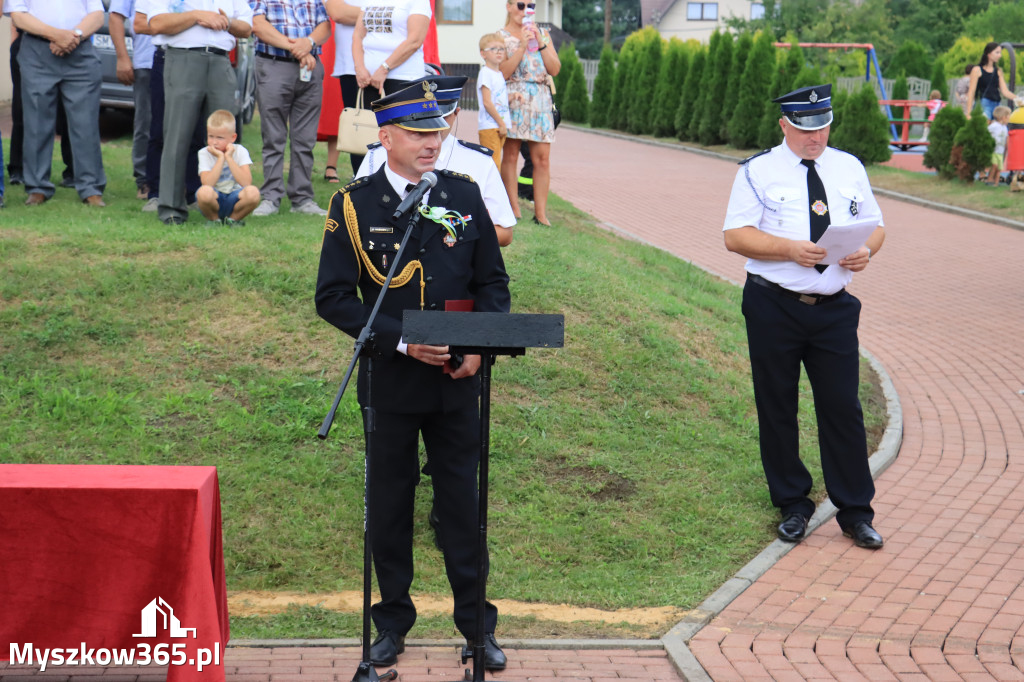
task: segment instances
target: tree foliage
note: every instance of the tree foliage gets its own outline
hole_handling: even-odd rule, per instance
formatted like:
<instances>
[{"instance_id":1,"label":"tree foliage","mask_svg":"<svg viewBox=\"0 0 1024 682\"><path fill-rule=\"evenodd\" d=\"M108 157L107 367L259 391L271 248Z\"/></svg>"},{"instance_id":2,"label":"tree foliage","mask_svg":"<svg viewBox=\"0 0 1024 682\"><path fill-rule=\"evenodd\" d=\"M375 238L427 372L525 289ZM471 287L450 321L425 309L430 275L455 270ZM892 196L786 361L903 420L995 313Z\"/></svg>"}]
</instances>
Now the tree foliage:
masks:
<instances>
[{"instance_id":1,"label":"tree foliage","mask_svg":"<svg viewBox=\"0 0 1024 682\"><path fill-rule=\"evenodd\" d=\"M592 126L600 128L608 126L608 113L611 105L615 80L615 56L613 50L607 46L602 52L598 68L598 72L594 82L593 97L590 108L590 122Z\"/></svg>"},{"instance_id":2,"label":"tree foliage","mask_svg":"<svg viewBox=\"0 0 1024 682\"><path fill-rule=\"evenodd\" d=\"M635 134L645 134L651 132L652 128L651 120L653 111L651 97L656 90L664 46L664 42L657 30L653 27L648 27L630 36L638 41L632 82L635 95L629 102L627 125L628 131Z\"/></svg>"},{"instance_id":3,"label":"tree foliage","mask_svg":"<svg viewBox=\"0 0 1024 682\"><path fill-rule=\"evenodd\" d=\"M603 49L604 25L604 3L584 2L577 0L568 0L562 4L562 28L573 37L581 59L598 59ZM612 46L621 46L628 35L640 27L640 0L612 0Z\"/></svg>"},{"instance_id":4,"label":"tree foliage","mask_svg":"<svg viewBox=\"0 0 1024 682\"><path fill-rule=\"evenodd\" d=\"M699 89L696 94L697 99L694 105L694 109L687 132L687 139L695 141L699 140L700 128L709 95L713 96L717 88L715 80L718 74L718 68L717 61L719 53L719 48L723 38L722 34L716 30L709 39L707 57L702 74Z\"/></svg>"},{"instance_id":5,"label":"tree foliage","mask_svg":"<svg viewBox=\"0 0 1024 682\"><path fill-rule=\"evenodd\" d=\"M628 122L628 111L630 99L638 95L631 86L634 72L635 50L636 42L628 38L619 54L617 65L615 71L615 78L611 105L608 110L607 117L607 126L619 130L626 130Z\"/></svg>"},{"instance_id":6,"label":"tree foliage","mask_svg":"<svg viewBox=\"0 0 1024 682\"><path fill-rule=\"evenodd\" d=\"M1015 18L1021 3L1016 0L764 0L764 18L752 21L739 18L728 18L725 23L735 30L766 30L776 37L794 38L802 42L847 42L872 43L886 72L899 47L911 41L923 47L928 57L934 57L947 51L967 26L975 27L979 35L995 35L999 41L1016 40L1024 31ZM808 60L815 64L830 78L858 75L852 63L846 62L842 51L808 50ZM908 76L929 77L930 67L921 73L906 72ZM974 21L976 15L984 16Z\"/></svg>"},{"instance_id":7,"label":"tree foliage","mask_svg":"<svg viewBox=\"0 0 1024 682\"><path fill-rule=\"evenodd\" d=\"M909 89L907 77L901 73L894 83L892 91L889 95L890 99L897 100L905 100L909 98Z\"/></svg>"},{"instance_id":8,"label":"tree foliage","mask_svg":"<svg viewBox=\"0 0 1024 682\"><path fill-rule=\"evenodd\" d=\"M774 99L793 90L793 85L797 75L803 67L803 50L794 41L784 54L777 55L775 70L768 93L768 100ZM778 121L780 114L778 107L773 105L765 108L758 129L757 146L765 149L778 145L781 141L783 136Z\"/></svg>"},{"instance_id":9,"label":"tree foliage","mask_svg":"<svg viewBox=\"0 0 1024 682\"><path fill-rule=\"evenodd\" d=\"M976 107L969 120L954 136L950 164L959 178L967 182L973 182L974 174L990 166L996 142L988 130L988 121L980 107Z\"/></svg>"},{"instance_id":10,"label":"tree foliage","mask_svg":"<svg viewBox=\"0 0 1024 682\"><path fill-rule=\"evenodd\" d=\"M730 70L733 64L733 37L727 32L722 34L718 42L718 50L711 62L713 66L705 72L711 72L711 88L704 100L697 133L698 141L705 146L719 144L725 140L720 133L723 102L728 95L721 87L728 83Z\"/></svg>"},{"instance_id":11,"label":"tree foliage","mask_svg":"<svg viewBox=\"0 0 1024 682\"><path fill-rule=\"evenodd\" d=\"M770 102L768 94L776 57L776 50L774 40L768 32L761 32L756 38L744 69L740 84L737 103L728 127L729 143L738 148L750 148L757 142L758 131L765 107L775 106Z\"/></svg>"},{"instance_id":12,"label":"tree foliage","mask_svg":"<svg viewBox=\"0 0 1024 682\"><path fill-rule=\"evenodd\" d=\"M687 140L691 139L688 134L690 122L696 107L700 86L707 57L707 49L702 46L693 52L691 57L689 67L680 98L679 105L676 112L675 124L676 136L681 140Z\"/></svg>"},{"instance_id":13,"label":"tree foliage","mask_svg":"<svg viewBox=\"0 0 1024 682\"><path fill-rule=\"evenodd\" d=\"M689 65L690 48L676 37L669 41L663 60L654 100L654 113L652 119L652 127L654 135L668 137L675 135L675 117Z\"/></svg>"},{"instance_id":14,"label":"tree foliage","mask_svg":"<svg viewBox=\"0 0 1024 682\"><path fill-rule=\"evenodd\" d=\"M999 42L1008 41L1013 42L1019 40L1024 33L1024 4L1017 2L1003 2L992 4L982 11L968 18L964 23L964 34L970 37L980 39L992 36Z\"/></svg>"},{"instance_id":15,"label":"tree foliage","mask_svg":"<svg viewBox=\"0 0 1024 682\"><path fill-rule=\"evenodd\" d=\"M941 59L935 60L931 77L930 89L939 91L941 100L949 100L949 87L948 80L945 75L945 67Z\"/></svg>"},{"instance_id":16,"label":"tree foliage","mask_svg":"<svg viewBox=\"0 0 1024 682\"><path fill-rule=\"evenodd\" d=\"M735 110L737 99L735 95L738 91L744 68L753 44L753 36L748 32L744 32L739 37L734 47L731 65L729 69L729 75L722 103L720 118L719 138L723 140L728 139L728 122Z\"/></svg>"},{"instance_id":17,"label":"tree foliage","mask_svg":"<svg viewBox=\"0 0 1024 682\"><path fill-rule=\"evenodd\" d=\"M569 44L559 51L559 57L561 61L560 75L564 73L568 74L563 80L559 94L560 98L558 106L563 118L570 122L584 123L588 120L589 100L587 92L587 87L582 65L573 46ZM569 48L563 58L562 53L565 47Z\"/></svg>"},{"instance_id":18,"label":"tree foliage","mask_svg":"<svg viewBox=\"0 0 1024 682\"><path fill-rule=\"evenodd\" d=\"M874 91L870 84L866 83L859 90L840 101L843 119L838 126L838 140L832 139L833 145L854 155L866 165L887 161L891 158L889 123L886 115L881 111Z\"/></svg>"},{"instance_id":19,"label":"tree foliage","mask_svg":"<svg viewBox=\"0 0 1024 682\"><path fill-rule=\"evenodd\" d=\"M924 166L936 170L940 176L948 179L954 176L954 170L950 163L950 157L956 135L967 122L966 116L959 107L948 106L941 109L937 114L931 125L929 135L929 145L923 157Z\"/></svg>"},{"instance_id":20,"label":"tree foliage","mask_svg":"<svg viewBox=\"0 0 1024 682\"><path fill-rule=\"evenodd\" d=\"M928 78L932 71L932 57L924 46L913 40L909 40L899 46L895 54L889 61L887 66L883 68L883 72L890 77L895 77L901 75L908 77Z\"/></svg>"}]
</instances>

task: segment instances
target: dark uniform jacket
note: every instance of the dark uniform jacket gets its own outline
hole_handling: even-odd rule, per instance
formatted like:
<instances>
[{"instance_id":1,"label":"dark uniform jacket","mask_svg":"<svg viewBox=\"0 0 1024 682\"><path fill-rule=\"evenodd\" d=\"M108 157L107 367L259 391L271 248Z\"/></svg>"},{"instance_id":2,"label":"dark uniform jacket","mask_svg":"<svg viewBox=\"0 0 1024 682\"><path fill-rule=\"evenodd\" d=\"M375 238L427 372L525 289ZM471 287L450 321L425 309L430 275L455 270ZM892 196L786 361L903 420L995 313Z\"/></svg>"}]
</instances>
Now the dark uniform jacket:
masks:
<instances>
[{"instance_id":1,"label":"dark uniform jacket","mask_svg":"<svg viewBox=\"0 0 1024 682\"><path fill-rule=\"evenodd\" d=\"M455 380L441 370L396 351L401 337L402 311L409 309L444 310L448 300L473 300L473 310L481 312L509 312L510 306L509 283L493 226L476 184L466 176L449 171L437 171L438 183L431 189L428 204L456 210L468 220L464 229L457 228L454 243L443 226L422 216L410 239L398 269L373 326L374 337L367 351L374 354L373 407L391 413L417 413L454 410L470 403L480 395L478 377ZM315 299L318 315L351 336L357 337L365 325L408 225L408 216L396 223L390 216L401 201L384 174L383 167L374 174L351 182L333 195L324 234ZM360 361L358 398L365 405L365 359Z\"/></svg>"}]
</instances>

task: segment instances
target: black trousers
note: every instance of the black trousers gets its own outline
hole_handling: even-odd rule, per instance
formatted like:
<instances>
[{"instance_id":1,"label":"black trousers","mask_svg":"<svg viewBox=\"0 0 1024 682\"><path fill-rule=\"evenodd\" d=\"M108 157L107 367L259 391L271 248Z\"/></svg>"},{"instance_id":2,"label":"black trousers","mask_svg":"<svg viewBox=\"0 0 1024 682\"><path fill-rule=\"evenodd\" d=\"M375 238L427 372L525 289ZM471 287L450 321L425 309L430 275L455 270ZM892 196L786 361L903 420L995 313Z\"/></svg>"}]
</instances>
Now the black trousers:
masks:
<instances>
[{"instance_id":1,"label":"black trousers","mask_svg":"<svg viewBox=\"0 0 1024 682\"><path fill-rule=\"evenodd\" d=\"M378 631L387 629L404 636L416 621L416 611L409 593L413 578L413 518L415 490L419 479L418 439L421 433L429 459L435 498L434 507L440 522L440 538L448 578L454 598L454 623L465 637L472 638L475 632L477 583L478 511L477 479L480 448L478 406L474 403L459 411L418 414L396 414L377 411L370 458L370 486L371 542L381 601L372 606L371 614ZM485 614L485 632L494 632L497 620L497 608L487 602Z\"/></svg>"},{"instance_id":2,"label":"black trousers","mask_svg":"<svg viewBox=\"0 0 1024 682\"><path fill-rule=\"evenodd\" d=\"M859 300L847 292L831 301L811 306L749 281L744 287L743 302L759 426L761 457L773 504L784 514L797 513L810 517L816 507L809 497L813 480L799 457L797 413L800 364L804 364L812 389L818 428L823 477L829 497L838 509L837 520L843 529L874 518L871 503L874 494L861 407L858 396L859 362L857 330L861 305Z\"/></svg>"}]
</instances>

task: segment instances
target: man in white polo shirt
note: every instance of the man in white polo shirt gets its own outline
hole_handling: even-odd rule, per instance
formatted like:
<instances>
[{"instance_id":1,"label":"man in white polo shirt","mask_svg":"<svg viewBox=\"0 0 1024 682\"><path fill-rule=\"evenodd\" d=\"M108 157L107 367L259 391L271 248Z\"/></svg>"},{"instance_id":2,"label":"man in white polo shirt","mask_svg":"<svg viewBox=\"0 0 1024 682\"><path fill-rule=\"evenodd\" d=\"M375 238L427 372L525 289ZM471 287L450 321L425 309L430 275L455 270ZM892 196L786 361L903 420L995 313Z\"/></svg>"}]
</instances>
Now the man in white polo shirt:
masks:
<instances>
[{"instance_id":1,"label":"man in white polo shirt","mask_svg":"<svg viewBox=\"0 0 1024 682\"><path fill-rule=\"evenodd\" d=\"M198 163L187 151L198 120L204 119L214 110L225 109L237 115L235 91L236 79L227 54L235 45L236 38L246 38L252 33L252 11L246 0L150 0L149 27L154 34L161 34L165 52L164 77L165 102L163 139L164 145L161 159L158 214L162 222L169 225L181 225L188 217L185 189L185 165Z\"/></svg>"},{"instance_id":2,"label":"man in white polo shirt","mask_svg":"<svg viewBox=\"0 0 1024 682\"><path fill-rule=\"evenodd\" d=\"M63 100L68 120L68 129L74 160L74 185L82 201L88 205L103 206L102 196L106 183L101 154L98 116L102 75L100 59L89 37L104 24L102 0L7 0L6 7L14 24L24 35L19 54L24 121L23 170L28 205L40 205L54 195L55 187L50 179L58 97Z\"/></svg>"}]
</instances>

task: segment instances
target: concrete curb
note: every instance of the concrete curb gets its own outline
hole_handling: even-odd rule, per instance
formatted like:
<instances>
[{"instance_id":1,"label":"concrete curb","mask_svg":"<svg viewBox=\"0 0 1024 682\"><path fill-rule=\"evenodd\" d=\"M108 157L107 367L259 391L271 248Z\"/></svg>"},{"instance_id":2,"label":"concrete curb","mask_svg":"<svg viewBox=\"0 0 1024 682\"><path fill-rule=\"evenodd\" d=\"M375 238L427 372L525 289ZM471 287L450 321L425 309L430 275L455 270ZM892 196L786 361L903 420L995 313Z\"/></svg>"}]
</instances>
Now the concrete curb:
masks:
<instances>
[{"instance_id":1,"label":"concrete curb","mask_svg":"<svg viewBox=\"0 0 1024 682\"><path fill-rule=\"evenodd\" d=\"M659 640L627 639L510 639L502 638L501 647L510 648L548 650L586 650L619 649L660 650L664 644ZM342 638L338 639L306 639L230 640L228 647L249 648L304 647L354 647L361 646L361 641L357 638ZM465 645L465 639L407 639L405 643L406 647L461 647Z\"/></svg>"},{"instance_id":2,"label":"concrete curb","mask_svg":"<svg viewBox=\"0 0 1024 682\"><path fill-rule=\"evenodd\" d=\"M1024 222L950 205L933 202L909 195L881 188L872 188L875 194L907 203L938 210L967 218L1001 225L1010 228L1024 231ZM630 135L602 129L598 130L563 124L562 127L576 131L609 137L663 148L679 150L721 160L737 163L740 159L736 157L680 143L668 142Z\"/></svg>"}]
</instances>

